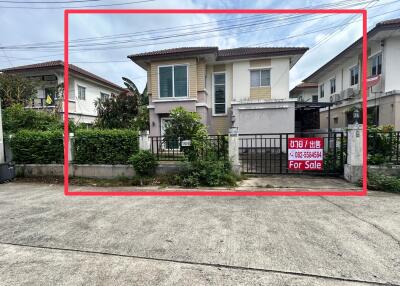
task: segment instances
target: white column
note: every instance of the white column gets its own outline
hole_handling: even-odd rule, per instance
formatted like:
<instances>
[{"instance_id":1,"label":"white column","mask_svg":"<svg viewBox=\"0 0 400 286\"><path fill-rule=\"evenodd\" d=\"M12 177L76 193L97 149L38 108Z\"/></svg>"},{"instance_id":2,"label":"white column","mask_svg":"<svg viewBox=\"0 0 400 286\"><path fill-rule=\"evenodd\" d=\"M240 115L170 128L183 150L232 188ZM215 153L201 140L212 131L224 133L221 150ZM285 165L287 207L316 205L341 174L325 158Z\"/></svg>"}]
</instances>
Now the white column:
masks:
<instances>
[{"instance_id":1,"label":"white column","mask_svg":"<svg viewBox=\"0 0 400 286\"><path fill-rule=\"evenodd\" d=\"M344 167L344 175L346 180L353 183L359 182L362 178L363 151L363 138L362 125L358 124L348 125L347 144L347 163Z\"/></svg>"},{"instance_id":2,"label":"white column","mask_svg":"<svg viewBox=\"0 0 400 286\"><path fill-rule=\"evenodd\" d=\"M228 154L231 161L232 167L233 172L237 174L238 175L240 175L241 171L241 169L239 157L239 138L238 129L236 128L232 128L229 130L228 139Z\"/></svg>"},{"instance_id":3,"label":"white column","mask_svg":"<svg viewBox=\"0 0 400 286\"><path fill-rule=\"evenodd\" d=\"M3 163L5 163L5 159L4 152L5 152L4 147L3 127L2 126L2 117L1 102L1 98L0 101L0 164Z\"/></svg>"},{"instance_id":4,"label":"white column","mask_svg":"<svg viewBox=\"0 0 400 286\"><path fill-rule=\"evenodd\" d=\"M73 162L74 158L74 151L73 153L74 147L74 133L69 133L69 137L68 152L68 162Z\"/></svg>"},{"instance_id":5,"label":"white column","mask_svg":"<svg viewBox=\"0 0 400 286\"><path fill-rule=\"evenodd\" d=\"M149 131L143 131L140 133L139 140L139 150L150 150L150 144Z\"/></svg>"}]
</instances>

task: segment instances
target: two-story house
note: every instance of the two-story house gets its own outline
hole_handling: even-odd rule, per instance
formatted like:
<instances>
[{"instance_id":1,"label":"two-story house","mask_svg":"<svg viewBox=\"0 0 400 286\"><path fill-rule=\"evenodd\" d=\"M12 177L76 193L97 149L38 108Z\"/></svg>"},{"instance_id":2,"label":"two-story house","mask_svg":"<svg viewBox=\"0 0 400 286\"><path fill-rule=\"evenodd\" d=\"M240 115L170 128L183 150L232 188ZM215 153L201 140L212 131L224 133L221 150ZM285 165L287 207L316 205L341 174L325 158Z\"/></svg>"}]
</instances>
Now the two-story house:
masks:
<instances>
[{"instance_id":1,"label":"two-story house","mask_svg":"<svg viewBox=\"0 0 400 286\"><path fill-rule=\"evenodd\" d=\"M396 130L400 130L400 18L381 22L368 32L368 78L367 82L368 90L368 124L375 125L394 125ZM355 108L360 109L362 105L361 84L362 52L362 39L359 39L304 80L306 82L318 82L318 101L323 102L332 102L330 121L331 128L342 128L354 123L353 112ZM328 128L328 109L321 110L320 117L321 128Z\"/></svg>"},{"instance_id":2,"label":"two-story house","mask_svg":"<svg viewBox=\"0 0 400 286\"><path fill-rule=\"evenodd\" d=\"M94 103L97 99L107 97L118 94L126 90L125 89L111 82L77 66L69 64L69 86L68 90L69 114L69 118L73 120L77 123L93 123L97 115L97 111ZM57 108L62 115L64 111L62 99L63 95L64 71L64 61L52 61L28 65L18 66L1 70L1 72L13 74L17 74L35 81L37 85L37 94L28 107L40 110L45 110Z\"/></svg>"},{"instance_id":3,"label":"two-story house","mask_svg":"<svg viewBox=\"0 0 400 286\"><path fill-rule=\"evenodd\" d=\"M255 133L294 132L294 119L295 99L289 99L289 71L308 49L291 47L284 48L241 48L220 50L216 47L184 47L143 53L127 56L135 63L147 71L147 79L149 99L150 127L150 135L154 136L163 135L163 128L171 110L177 106L181 106L190 111L199 113L210 134L227 134L229 128L237 126L239 133Z\"/></svg>"},{"instance_id":4,"label":"two-story house","mask_svg":"<svg viewBox=\"0 0 400 286\"><path fill-rule=\"evenodd\" d=\"M290 98L295 98L300 102L318 102L318 84L316 83L306 83L302 82L290 90Z\"/></svg>"}]
</instances>

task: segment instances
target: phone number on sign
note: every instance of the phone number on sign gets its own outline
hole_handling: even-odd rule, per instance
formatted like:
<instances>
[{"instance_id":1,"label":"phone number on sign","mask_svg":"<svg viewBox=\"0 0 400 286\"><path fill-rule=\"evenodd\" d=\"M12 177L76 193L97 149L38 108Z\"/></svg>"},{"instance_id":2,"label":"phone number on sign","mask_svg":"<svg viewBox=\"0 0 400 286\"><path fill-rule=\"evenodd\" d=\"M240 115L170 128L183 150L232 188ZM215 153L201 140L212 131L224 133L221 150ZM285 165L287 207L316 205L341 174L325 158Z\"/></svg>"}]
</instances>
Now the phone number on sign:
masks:
<instances>
[{"instance_id":1,"label":"phone number on sign","mask_svg":"<svg viewBox=\"0 0 400 286\"><path fill-rule=\"evenodd\" d=\"M322 150L311 150L313 151L307 150L290 150L289 153L289 160L308 160L312 159L317 160L322 160L323 158L323 154Z\"/></svg>"}]
</instances>

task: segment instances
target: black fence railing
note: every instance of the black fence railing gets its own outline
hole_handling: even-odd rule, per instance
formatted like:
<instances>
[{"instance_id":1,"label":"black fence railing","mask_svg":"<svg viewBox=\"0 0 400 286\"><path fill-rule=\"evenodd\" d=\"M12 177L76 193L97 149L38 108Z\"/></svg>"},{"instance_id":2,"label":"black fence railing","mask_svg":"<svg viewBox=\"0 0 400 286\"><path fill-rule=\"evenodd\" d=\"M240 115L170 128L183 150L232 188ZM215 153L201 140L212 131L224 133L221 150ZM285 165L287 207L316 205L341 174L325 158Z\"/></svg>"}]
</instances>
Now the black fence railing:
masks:
<instances>
[{"instance_id":1,"label":"black fence railing","mask_svg":"<svg viewBox=\"0 0 400 286\"><path fill-rule=\"evenodd\" d=\"M396 165L400 165L400 131L368 131L368 163L372 165L378 165L387 163L391 163Z\"/></svg>"},{"instance_id":2,"label":"black fence railing","mask_svg":"<svg viewBox=\"0 0 400 286\"><path fill-rule=\"evenodd\" d=\"M223 159L227 158L228 154L228 139L226 135L210 135L202 142L197 140L197 144L191 139L186 139L173 137L157 136L150 136L150 148L153 154L155 154L158 161L179 161L184 160L189 155L191 150L194 146L196 144L201 147L196 148L200 151L196 154L203 159L207 157L210 157L218 159Z\"/></svg>"},{"instance_id":3,"label":"black fence railing","mask_svg":"<svg viewBox=\"0 0 400 286\"><path fill-rule=\"evenodd\" d=\"M347 136L346 132L304 132L300 133L282 133L260 134L240 134L239 139L239 156L242 167L242 172L250 174L301 174L338 175L342 175L345 163L347 159L346 155L347 151ZM294 171L288 169L288 144L289 138L294 138L296 137L308 138L317 137L322 138L324 143L324 159L322 171Z\"/></svg>"}]
</instances>

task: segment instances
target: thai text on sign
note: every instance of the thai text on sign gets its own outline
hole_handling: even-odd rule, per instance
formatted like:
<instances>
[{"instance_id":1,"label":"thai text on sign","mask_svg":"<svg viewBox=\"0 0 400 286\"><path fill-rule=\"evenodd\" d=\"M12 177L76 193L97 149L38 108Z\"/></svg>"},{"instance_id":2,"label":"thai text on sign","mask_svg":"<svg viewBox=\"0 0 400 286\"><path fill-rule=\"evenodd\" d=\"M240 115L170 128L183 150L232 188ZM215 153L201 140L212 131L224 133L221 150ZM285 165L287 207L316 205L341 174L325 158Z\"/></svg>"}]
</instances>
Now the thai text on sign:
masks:
<instances>
[{"instance_id":1,"label":"thai text on sign","mask_svg":"<svg viewBox=\"0 0 400 286\"><path fill-rule=\"evenodd\" d=\"M323 170L323 148L324 143L323 138L288 138L288 170Z\"/></svg>"}]
</instances>

